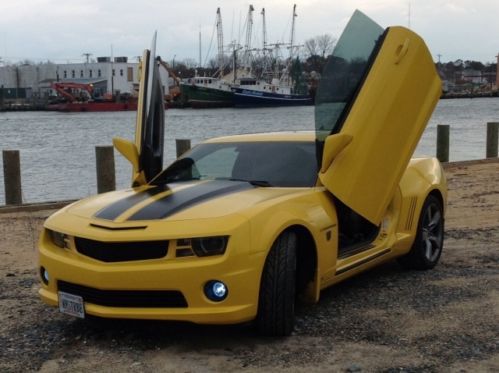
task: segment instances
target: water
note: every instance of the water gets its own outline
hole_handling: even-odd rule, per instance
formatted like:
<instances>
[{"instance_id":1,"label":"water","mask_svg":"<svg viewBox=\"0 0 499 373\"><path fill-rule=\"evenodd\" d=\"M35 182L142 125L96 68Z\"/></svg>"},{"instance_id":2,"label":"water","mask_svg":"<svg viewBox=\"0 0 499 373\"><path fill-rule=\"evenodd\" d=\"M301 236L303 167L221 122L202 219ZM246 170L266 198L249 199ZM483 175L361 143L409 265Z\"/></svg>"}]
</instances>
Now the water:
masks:
<instances>
[{"instance_id":1,"label":"water","mask_svg":"<svg viewBox=\"0 0 499 373\"><path fill-rule=\"evenodd\" d=\"M110 145L113 137L134 138L135 112L94 113L20 112L0 113L0 150L20 150L24 202L33 202L68 199L75 199L94 194L96 190L95 145ZM175 138L190 138L193 145L207 138L233 134L290 130L312 130L314 126L314 107L309 107L288 108L185 110L174 109L166 111L165 163L170 163L175 157ZM450 144L450 161L485 158L486 122L499 121L499 99L495 98L474 99L441 100L416 150L416 155L435 155L436 124L447 124L451 125ZM116 168L117 188L126 188L130 182L131 168L126 160L116 153ZM4 203L4 191L3 172L0 172L0 205Z\"/></svg>"}]
</instances>

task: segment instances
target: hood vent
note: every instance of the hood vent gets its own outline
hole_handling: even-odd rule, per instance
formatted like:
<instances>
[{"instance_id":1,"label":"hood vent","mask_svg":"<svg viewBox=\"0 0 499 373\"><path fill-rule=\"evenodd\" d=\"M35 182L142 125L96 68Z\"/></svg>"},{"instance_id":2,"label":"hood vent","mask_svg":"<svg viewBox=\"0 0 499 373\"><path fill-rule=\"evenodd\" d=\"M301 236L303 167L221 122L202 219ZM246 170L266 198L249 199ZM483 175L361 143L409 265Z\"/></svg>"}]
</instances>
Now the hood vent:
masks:
<instances>
[{"instance_id":1,"label":"hood vent","mask_svg":"<svg viewBox=\"0 0 499 373\"><path fill-rule=\"evenodd\" d=\"M147 226L146 225L140 226L133 226L119 227L115 227L107 226L91 223L90 226L93 227L102 229L115 231L132 230L142 230L147 228Z\"/></svg>"}]
</instances>

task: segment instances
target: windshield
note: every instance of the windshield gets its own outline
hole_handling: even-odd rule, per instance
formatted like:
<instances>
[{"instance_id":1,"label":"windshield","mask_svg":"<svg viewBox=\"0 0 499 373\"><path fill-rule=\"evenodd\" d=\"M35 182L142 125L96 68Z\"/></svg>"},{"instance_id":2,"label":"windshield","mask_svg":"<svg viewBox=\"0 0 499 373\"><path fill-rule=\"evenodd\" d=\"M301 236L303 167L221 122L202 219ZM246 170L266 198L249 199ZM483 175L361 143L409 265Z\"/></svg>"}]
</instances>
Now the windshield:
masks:
<instances>
[{"instance_id":1,"label":"windshield","mask_svg":"<svg viewBox=\"0 0 499 373\"><path fill-rule=\"evenodd\" d=\"M324 69L315 99L315 123L317 140L322 141L329 135L340 131L344 120L369 69L371 60L376 54L378 41L383 34L384 30L369 18L359 11L355 11L342 34Z\"/></svg>"},{"instance_id":2,"label":"windshield","mask_svg":"<svg viewBox=\"0 0 499 373\"><path fill-rule=\"evenodd\" d=\"M151 183L156 185L193 180L217 179L238 180L247 181L259 186L290 187L310 187L315 185L317 174L317 167L315 151L315 146L313 142L236 142L232 143L212 143L200 144L177 160L159 174Z\"/></svg>"}]
</instances>

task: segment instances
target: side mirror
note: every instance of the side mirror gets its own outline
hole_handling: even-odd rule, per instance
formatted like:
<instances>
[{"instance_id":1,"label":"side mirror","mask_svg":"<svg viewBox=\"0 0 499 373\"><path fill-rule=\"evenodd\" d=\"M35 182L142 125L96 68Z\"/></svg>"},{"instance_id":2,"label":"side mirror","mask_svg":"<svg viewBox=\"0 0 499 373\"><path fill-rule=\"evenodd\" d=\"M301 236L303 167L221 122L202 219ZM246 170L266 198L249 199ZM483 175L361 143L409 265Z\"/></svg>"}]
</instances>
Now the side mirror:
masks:
<instances>
[{"instance_id":1,"label":"side mirror","mask_svg":"<svg viewBox=\"0 0 499 373\"><path fill-rule=\"evenodd\" d=\"M133 170L132 185L141 185L146 184L144 178L143 173L139 171L139 156L137 146L133 143L125 139L121 138L113 138L113 146L131 163Z\"/></svg>"},{"instance_id":2,"label":"side mirror","mask_svg":"<svg viewBox=\"0 0 499 373\"><path fill-rule=\"evenodd\" d=\"M353 136L346 134L340 134L329 135L325 140L323 154L322 159L322 163L320 172L322 173L326 172L334 160L341 152L352 140Z\"/></svg>"}]
</instances>

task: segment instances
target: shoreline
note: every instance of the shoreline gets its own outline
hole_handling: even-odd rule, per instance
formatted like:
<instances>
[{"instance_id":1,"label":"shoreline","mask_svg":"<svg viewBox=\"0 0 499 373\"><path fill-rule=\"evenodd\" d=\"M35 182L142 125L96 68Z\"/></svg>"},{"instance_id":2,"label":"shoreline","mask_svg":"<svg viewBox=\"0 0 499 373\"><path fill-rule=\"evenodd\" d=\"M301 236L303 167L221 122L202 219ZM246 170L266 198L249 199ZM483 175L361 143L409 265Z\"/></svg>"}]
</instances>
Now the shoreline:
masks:
<instances>
[{"instance_id":1,"label":"shoreline","mask_svg":"<svg viewBox=\"0 0 499 373\"><path fill-rule=\"evenodd\" d=\"M57 309L45 306L38 298L37 241L44 221L62 201L26 206L0 214L0 283L2 290L0 301L0 371L116 371L133 373L139 371L244 371L250 373L262 371L284 372L375 371L413 371L490 372L499 370L499 349L497 316L499 312L499 226L499 159L469 161L444 164L449 186L444 251L440 262L432 271L405 271L394 262L384 265L323 291L318 305L297 307L297 328L290 337L282 339L267 339L256 336L250 328L243 326L207 326L168 322L128 320L79 320L60 314Z\"/></svg>"}]
</instances>

